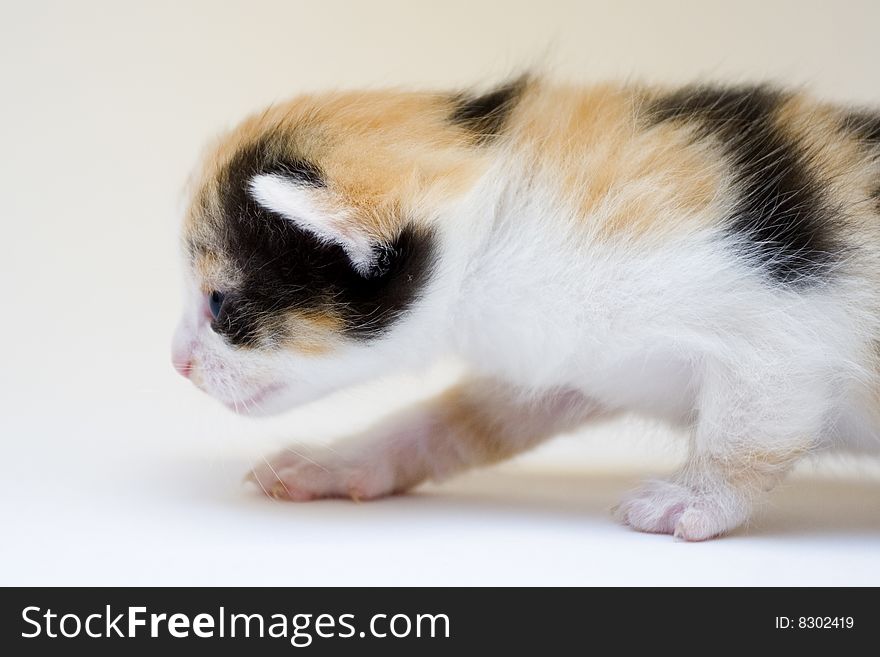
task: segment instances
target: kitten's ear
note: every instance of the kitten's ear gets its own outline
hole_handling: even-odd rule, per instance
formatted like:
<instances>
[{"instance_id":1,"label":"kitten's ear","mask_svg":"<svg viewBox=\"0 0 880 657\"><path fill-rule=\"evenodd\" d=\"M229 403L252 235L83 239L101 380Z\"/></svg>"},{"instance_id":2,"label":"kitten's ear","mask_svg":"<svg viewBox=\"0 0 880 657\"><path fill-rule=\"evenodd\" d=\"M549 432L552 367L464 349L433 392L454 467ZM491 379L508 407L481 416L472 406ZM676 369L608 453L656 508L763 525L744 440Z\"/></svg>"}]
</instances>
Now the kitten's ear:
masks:
<instances>
[{"instance_id":1,"label":"kitten's ear","mask_svg":"<svg viewBox=\"0 0 880 657\"><path fill-rule=\"evenodd\" d=\"M355 269L364 276L374 275L380 250L374 243L371 237L351 214L341 210L330 211L320 206L317 197L321 193L312 186L300 184L280 174L268 173L254 176L250 181L249 190L254 199L264 207L281 215L303 230L307 231L323 241L341 246L349 257Z\"/></svg>"}]
</instances>

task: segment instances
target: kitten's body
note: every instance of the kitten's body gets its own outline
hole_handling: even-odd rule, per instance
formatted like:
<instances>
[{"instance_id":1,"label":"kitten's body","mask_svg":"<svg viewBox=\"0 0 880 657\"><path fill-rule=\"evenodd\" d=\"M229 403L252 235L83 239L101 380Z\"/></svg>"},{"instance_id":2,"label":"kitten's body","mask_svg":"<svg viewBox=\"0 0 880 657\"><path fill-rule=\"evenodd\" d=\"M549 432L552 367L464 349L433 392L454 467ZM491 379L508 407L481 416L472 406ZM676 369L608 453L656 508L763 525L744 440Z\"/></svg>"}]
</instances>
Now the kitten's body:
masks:
<instances>
[{"instance_id":1,"label":"kitten's body","mask_svg":"<svg viewBox=\"0 0 880 657\"><path fill-rule=\"evenodd\" d=\"M607 85L581 90L524 78L483 96L375 92L303 97L246 121L211 153L187 223L186 236L194 273L192 306L178 336L176 358L199 385L228 403L275 411L355 382L452 352L470 362L475 376L440 398L390 421L337 451L336 462L319 466L287 452L253 475L267 491L296 500L335 495L374 497L510 455L599 414L633 410L692 428L691 457L673 481L651 483L619 506L620 517L635 528L703 540L743 523L757 494L770 487L804 454L825 444L880 445L877 346L880 322L880 116L818 104L800 95L759 87L665 90ZM210 316L205 296L215 289L225 293Z\"/></svg>"}]
</instances>

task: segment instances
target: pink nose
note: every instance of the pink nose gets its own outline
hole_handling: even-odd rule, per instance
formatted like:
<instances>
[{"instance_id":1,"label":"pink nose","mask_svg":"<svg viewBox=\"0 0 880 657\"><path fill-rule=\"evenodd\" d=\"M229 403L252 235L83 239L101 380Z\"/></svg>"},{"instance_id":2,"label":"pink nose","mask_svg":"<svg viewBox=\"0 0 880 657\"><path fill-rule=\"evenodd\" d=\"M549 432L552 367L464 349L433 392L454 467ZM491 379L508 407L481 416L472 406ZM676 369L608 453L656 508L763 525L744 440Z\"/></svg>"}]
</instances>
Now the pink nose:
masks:
<instances>
[{"instance_id":1,"label":"pink nose","mask_svg":"<svg viewBox=\"0 0 880 657\"><path fill-rule=\"evenodd\" d=\"M188 378L190 377L192 369L192 361L189 359L182 361L183 362L175 360L173 362L174 367L183 377Z\"/></svg>"}]
</instances>

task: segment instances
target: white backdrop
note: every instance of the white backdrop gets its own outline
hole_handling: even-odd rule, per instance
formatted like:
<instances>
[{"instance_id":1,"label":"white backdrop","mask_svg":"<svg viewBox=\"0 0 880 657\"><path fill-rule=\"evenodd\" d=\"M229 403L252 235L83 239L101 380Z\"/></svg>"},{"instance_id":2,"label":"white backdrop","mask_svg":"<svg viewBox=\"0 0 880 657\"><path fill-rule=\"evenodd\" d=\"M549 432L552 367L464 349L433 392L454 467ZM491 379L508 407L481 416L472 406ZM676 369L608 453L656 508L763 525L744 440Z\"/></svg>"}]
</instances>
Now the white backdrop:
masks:
<instances>
[{"instance_id":1,"label":"white backdrop","mask_svg":"<svg viewBox=\"0 0 880 657\"><path fill-rule=\"evenodd\" d=\"M2 512L7 539L0 543L0 583L483 583L821 582L880 583L880 493L873 463L848 461L829 476L789 484L746 532L708 546L683 546L666 537L639 536L612 524L606 510L641 474L671 468L681 446L659 427L632 421L566 437L511 466L432 489L414 497L358 506L337 502L295 507L261 500L238 485L248 463L286 441L307 440L316 445L356 429L394 406L441 386L451 373L443 367L334 397L277 419L258 421L236 418L173 374L167 348L180 305L176 234L186 176L206 140L256 107L303 90L370 85L446 86L486 81L536 63L558 75L585 80L626 76L661 81L768 78L808 85L828 99L880 104L880 3L865 1L519 1L501 0L272 2L25 2L0 3L0 153L2 302L0 404Z\"/></svg>"}]
</instances>

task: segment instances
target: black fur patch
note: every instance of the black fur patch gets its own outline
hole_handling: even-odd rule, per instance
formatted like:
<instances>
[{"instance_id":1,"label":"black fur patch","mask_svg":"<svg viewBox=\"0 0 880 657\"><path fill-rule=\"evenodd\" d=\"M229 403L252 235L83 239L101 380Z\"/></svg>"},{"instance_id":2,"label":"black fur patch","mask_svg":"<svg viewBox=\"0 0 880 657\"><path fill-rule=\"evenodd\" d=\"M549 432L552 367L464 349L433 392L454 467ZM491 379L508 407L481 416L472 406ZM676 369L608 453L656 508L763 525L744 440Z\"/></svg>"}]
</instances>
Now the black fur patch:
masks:
<instances>
[{"instance_id":1,"label":"black fur patch","mask_svg":"<svg viewBox=\"0 0 880 657\"><path fill-rule=\"evenodd\" d=\"M244 273L240 288L223 291L226 295L222 310L213 327L235 345L254 346L285 337L287 329L283 320L286 311L297 310L338 317L342 321L344 333L357 339L366 339L380 335L415 301L431 270L433 247L432 234L409 226L391 243L378 245L377 269L368 277L358 273L340 246L324 243L297 227L290 221L262 207L248 194L247 185L254 175L270 171L290 175L306 185L324 184L319 167L301 160L279 158L269 142L265 140L241 150L220 175L222 216L213 218L215 244L200 247L219 250Z\"/></svg>"},{"instance_id":2,"label":"black fur patch","mask_svg":"<svg viewBox=\"0 0 880 657\"><path fill-rule=\"evenodd\" d=\"M845 131L852 134L872 153L880 156L880 113L869 111L859 111L847 114L843 119L842 126ZM878 184L869 196L873 201L876 211L880 214L880 184Z\"/></svg>"},{"instance_id":3,"label":"black fur patch","mask_svg":"<svg viewBox=\"0 0 880 657\"><path fill-rule=\"evenodd\" d=\"M277 174L288 178L300 184L315 187L325 187L326 183L323 173L315 164L300 158L290 158L285 160L269 162L261 173L270 174Z\"/></svg>"},{"instance_id":4,"label":"black fur patch","mask_svg":"<svg viewBox=\"0 0 880 657\"><path fill-rule=\"evenodd\" d=\"M871 147L880 147L880 113L876 113L868 111L863 111L859 112L853 112L845 116L843 123L844 129L850 132L867 145Z\"/></svg>"},{"instance_id":5,"label":"black fur patch","mask_svg":"<svg viewBox=\"0 0 880 657\"><path fill-rule=\"evenodd\" d=\"M484 94L476 96L462 94L454 97L454 108L449 120L454 124L470 132L478 145L485 145L502 133L512 111L524 92L528 82L527 77L523 76Z\"/></svg>"},{"instance_id":6,"label":"black fur patch","mask_svg":"<svg viewBox=\"0 0 880 657\"><path fill-rule=\"evenodd\" d=\"M673 122L694 125L697 139L716 139L724 148L731 164L739 197L727 221L731 233L745 239L749 255L756 258L774 281L793 285L810 283L828 271L838 250L833 239L836 212L828 203L820 182L811 170L807 155L797 143L778 129L775 122L777 111L786 95L763 86L750 86L731 88L699 86L689 87L656 100L648 109L651 123Z\"/></svg>"}]
</instances>

